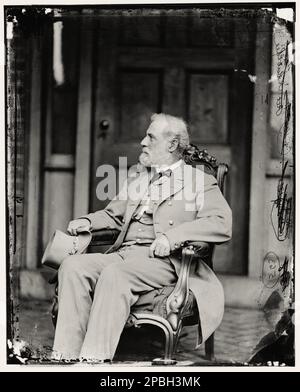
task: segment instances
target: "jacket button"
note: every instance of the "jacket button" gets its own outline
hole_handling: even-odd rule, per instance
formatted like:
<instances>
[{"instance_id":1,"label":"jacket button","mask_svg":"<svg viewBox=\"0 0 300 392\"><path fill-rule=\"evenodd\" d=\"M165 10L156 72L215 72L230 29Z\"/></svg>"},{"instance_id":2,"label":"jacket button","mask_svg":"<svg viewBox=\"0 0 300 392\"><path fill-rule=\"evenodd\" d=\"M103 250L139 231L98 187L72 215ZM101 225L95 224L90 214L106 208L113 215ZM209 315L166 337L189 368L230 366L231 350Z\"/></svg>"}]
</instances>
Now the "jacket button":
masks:
<instances>
[{"instance_id":1,"label":"jacket button","mask_svg":"<svg viewBox=\"0 0 300 392\"><path fill-rule=\"evenodd\" d=\"M123 223L125 223L125 219L123 217L122 222Z\"/></svg>"},{"instance_id":2,"label":"jacket button","mask_svg":"<svg viewBox=\"0 0 300 392\"><path fill-rule=\"evenodd\" d=\"M173 225L174 223L171 219L169 222L169 225Z\"/></svg>"}]
</instances>

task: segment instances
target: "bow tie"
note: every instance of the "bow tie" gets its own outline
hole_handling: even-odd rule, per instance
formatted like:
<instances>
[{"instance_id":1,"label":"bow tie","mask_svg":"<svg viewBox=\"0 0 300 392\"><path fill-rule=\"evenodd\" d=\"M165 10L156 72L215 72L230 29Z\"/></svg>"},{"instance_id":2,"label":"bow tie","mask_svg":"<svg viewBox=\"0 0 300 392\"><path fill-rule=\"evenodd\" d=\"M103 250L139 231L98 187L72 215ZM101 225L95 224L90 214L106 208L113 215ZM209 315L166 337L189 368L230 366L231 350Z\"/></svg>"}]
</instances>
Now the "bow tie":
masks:
<instances>
[{"instance_id":1,"label":"bow tie","mask_svg":"<svg viewBox=\"0 0 300 392\"><path fill-rule=\"evenodd\" d=\"M171 169L167 169L167 170L160 172L156 172L153 176L150 181L150 184L156 181L162 177L165 176L170 177L172 173L172 170Z\"/></svg>"}]
</instances>

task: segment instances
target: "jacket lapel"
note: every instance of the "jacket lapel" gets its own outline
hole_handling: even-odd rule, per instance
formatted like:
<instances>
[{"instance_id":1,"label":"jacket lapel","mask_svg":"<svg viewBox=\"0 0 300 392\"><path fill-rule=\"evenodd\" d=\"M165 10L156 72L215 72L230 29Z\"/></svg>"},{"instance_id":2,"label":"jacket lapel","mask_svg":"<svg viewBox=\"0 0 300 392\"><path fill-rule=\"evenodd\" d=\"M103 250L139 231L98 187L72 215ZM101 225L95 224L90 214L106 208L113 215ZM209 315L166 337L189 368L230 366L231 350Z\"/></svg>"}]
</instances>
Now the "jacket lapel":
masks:
<instances>
[{"instance_id":1,"label":"jacket lapel","mask_svg":"<svg viewBox=\"0 0 300 392\"><path fill-rule=\"evenodd\" d=\"M182 164L172 171L172 173L170 177L162 177L162 178L159 185L161 188L160 197L157 204L155 205L153 213L155 213L155 212L159 205L182 189L184 185L184 180L183 173L185 164L183 162Z\"/></svg>"},{"instance_id":2,"label":"jacket lapel","mask_svg":"<svg viewBox=\"0 0 300 392\"><path fill-rule=\"evenodd\" d=\"M147 171L145 171L135 180L131 183L128 189L128 201L125 216L125 227L127 222L129 224L133 214L141 201L147 190L148 189L150 177Z\"/></svg>"},{"instance_id":3,"label":"jacket lapel","mask_svg":"<svg viewBox=\"0 0 300 392\"><path fill-rule=\"evenodd\" d=\"M127 232L132 216L139 204L141 200L148 188L149 184L149 174L146 170L140 174L138 178L132 181L128 188L128 201L124 219L125 221L121 231L116 241L112 246L106 253L110 253L118 249L122 244Z\"/></svg>"},{"instance_id":4,"label":"jacket lapel","mask_svg":"<svg viewBox=\"0 0 300 392\"><path fill-rule=\"evenodd\" d=\"M125 215L125 221L122 229L116 241L110 249L105 253L110 253L118 249L122 244L127 232L132 216L139 204L141 200L148 188L150 179L149 172L145 170L146 171L141 172L138 178L132 181L128 188L128 202ZM154 215L159 205L182 189L184 185L184 179L183 174L185 165L184 161L182 164L172 171L171 177L162 177L157 185L161 188L160 197L157 204L154 204L153 211Z\"/></svg>"}]
</instances>

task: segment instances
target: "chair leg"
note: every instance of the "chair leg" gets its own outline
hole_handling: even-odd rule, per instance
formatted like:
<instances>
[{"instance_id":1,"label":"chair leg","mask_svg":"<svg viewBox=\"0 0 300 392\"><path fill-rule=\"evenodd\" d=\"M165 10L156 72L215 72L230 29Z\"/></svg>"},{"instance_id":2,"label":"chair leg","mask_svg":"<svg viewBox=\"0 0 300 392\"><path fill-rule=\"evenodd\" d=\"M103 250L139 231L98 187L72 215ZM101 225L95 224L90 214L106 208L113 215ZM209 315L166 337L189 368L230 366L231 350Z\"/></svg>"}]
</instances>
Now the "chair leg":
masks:
<instances>
[{"instance_id":1,"label":"chair leg","mask_svg":"<svg viewBox=\"0 0 300 392\"><path fill-rule=\"evenodd\" d=\"M165 328L163 328L163 329L165 333L165 354L164 358L157 358L152 360L152 365L174 365L178 362L177 361L172 359L172 356L175 350L177 339L175 338L173 333L169 330Z\"/></svg>"},{"instance_id":2,"label":"chair leg","mask_svg":"<svg viewBox=\"0 0 300 392\"><path fill-rule=\"evenodd\" d=\"M214 334L213 334L206 340L205 345L205 354L207 359L209 360L213 360L214 358Z\"/></svg>"}]
</instances>

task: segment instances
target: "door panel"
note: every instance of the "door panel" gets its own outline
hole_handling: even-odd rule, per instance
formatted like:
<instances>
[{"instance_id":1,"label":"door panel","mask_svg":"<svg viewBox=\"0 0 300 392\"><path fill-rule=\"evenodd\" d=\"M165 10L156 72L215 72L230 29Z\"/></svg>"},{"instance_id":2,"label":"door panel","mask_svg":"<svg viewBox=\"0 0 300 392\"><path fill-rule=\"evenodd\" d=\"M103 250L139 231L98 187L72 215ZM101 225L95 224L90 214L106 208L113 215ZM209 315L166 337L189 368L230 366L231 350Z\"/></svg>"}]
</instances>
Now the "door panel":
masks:
<instances>
[{"instance_id":1,"label":"door panel","mask_svg":"<svg viewBox=\"0 0 300 392\"><path fill-rule=\"evenodd\" d=\"M95 175L98 166L102 164L110 164L118 168L120 156L127 157L129 166L136 164L140 151L140 143L149 124L151 113L163 112L183 117L190 126L191 142L205 148L221 162L229 163L230 167L230 175L227 182L226 196L233 210L234 221L233 240L228 244L217 246L215 269L221 272L241 274L246 272L247 266L249 167L249 151L251 128L251 115L252 87L247 76L239 70L246 69L252 72L251 63L255 30L249 23L246 28L242 19L236 21L232 18L215 20L204 18L190 10L185 13L167 12L160 10L148 10L137 14L126 11L100 16L97 32L95 95L94 145L91 190L91 211L105 207L106 203L97 199L96 188L101 178ZM104 122L109 125L105 129L100 125Z\"/></svg>"},{"instance_id":2,"label":"door panel","mask_svg":"<svg viewBox=\"0 0 300 392\"><path fill-rule=\"evenodd\" d=\"M119 71L120 81L120 91L119 104L117 109L120 117L119 130L119 135L116 131L116 140L118 139L123 142L129 142L139 141L144 137L145 131L149 123L149 119L152 113L160 110L161 104L160 105L161 97L160 93L161 83L161 75L159 71L132 69ZM135 132L128 132L128 130L135 130Z\"/></svg>"},{"instance_id":3,"label":"door panel","mask_svg":"<svg viewBox=\"0 0 300 392\"><path fill-rule=\"evenodd\" d=\"M220 143L228 143L228 115L228 76L223 74L206 75L199 73L191 72L187 75L188 79L188 90L189 92L187 109L188 107L188 121L190 124L190 134L193 139L199 139L199 130L201 130L201 142L206 143L213 143L217 141Z\"/></svg>"}]
</instances>

